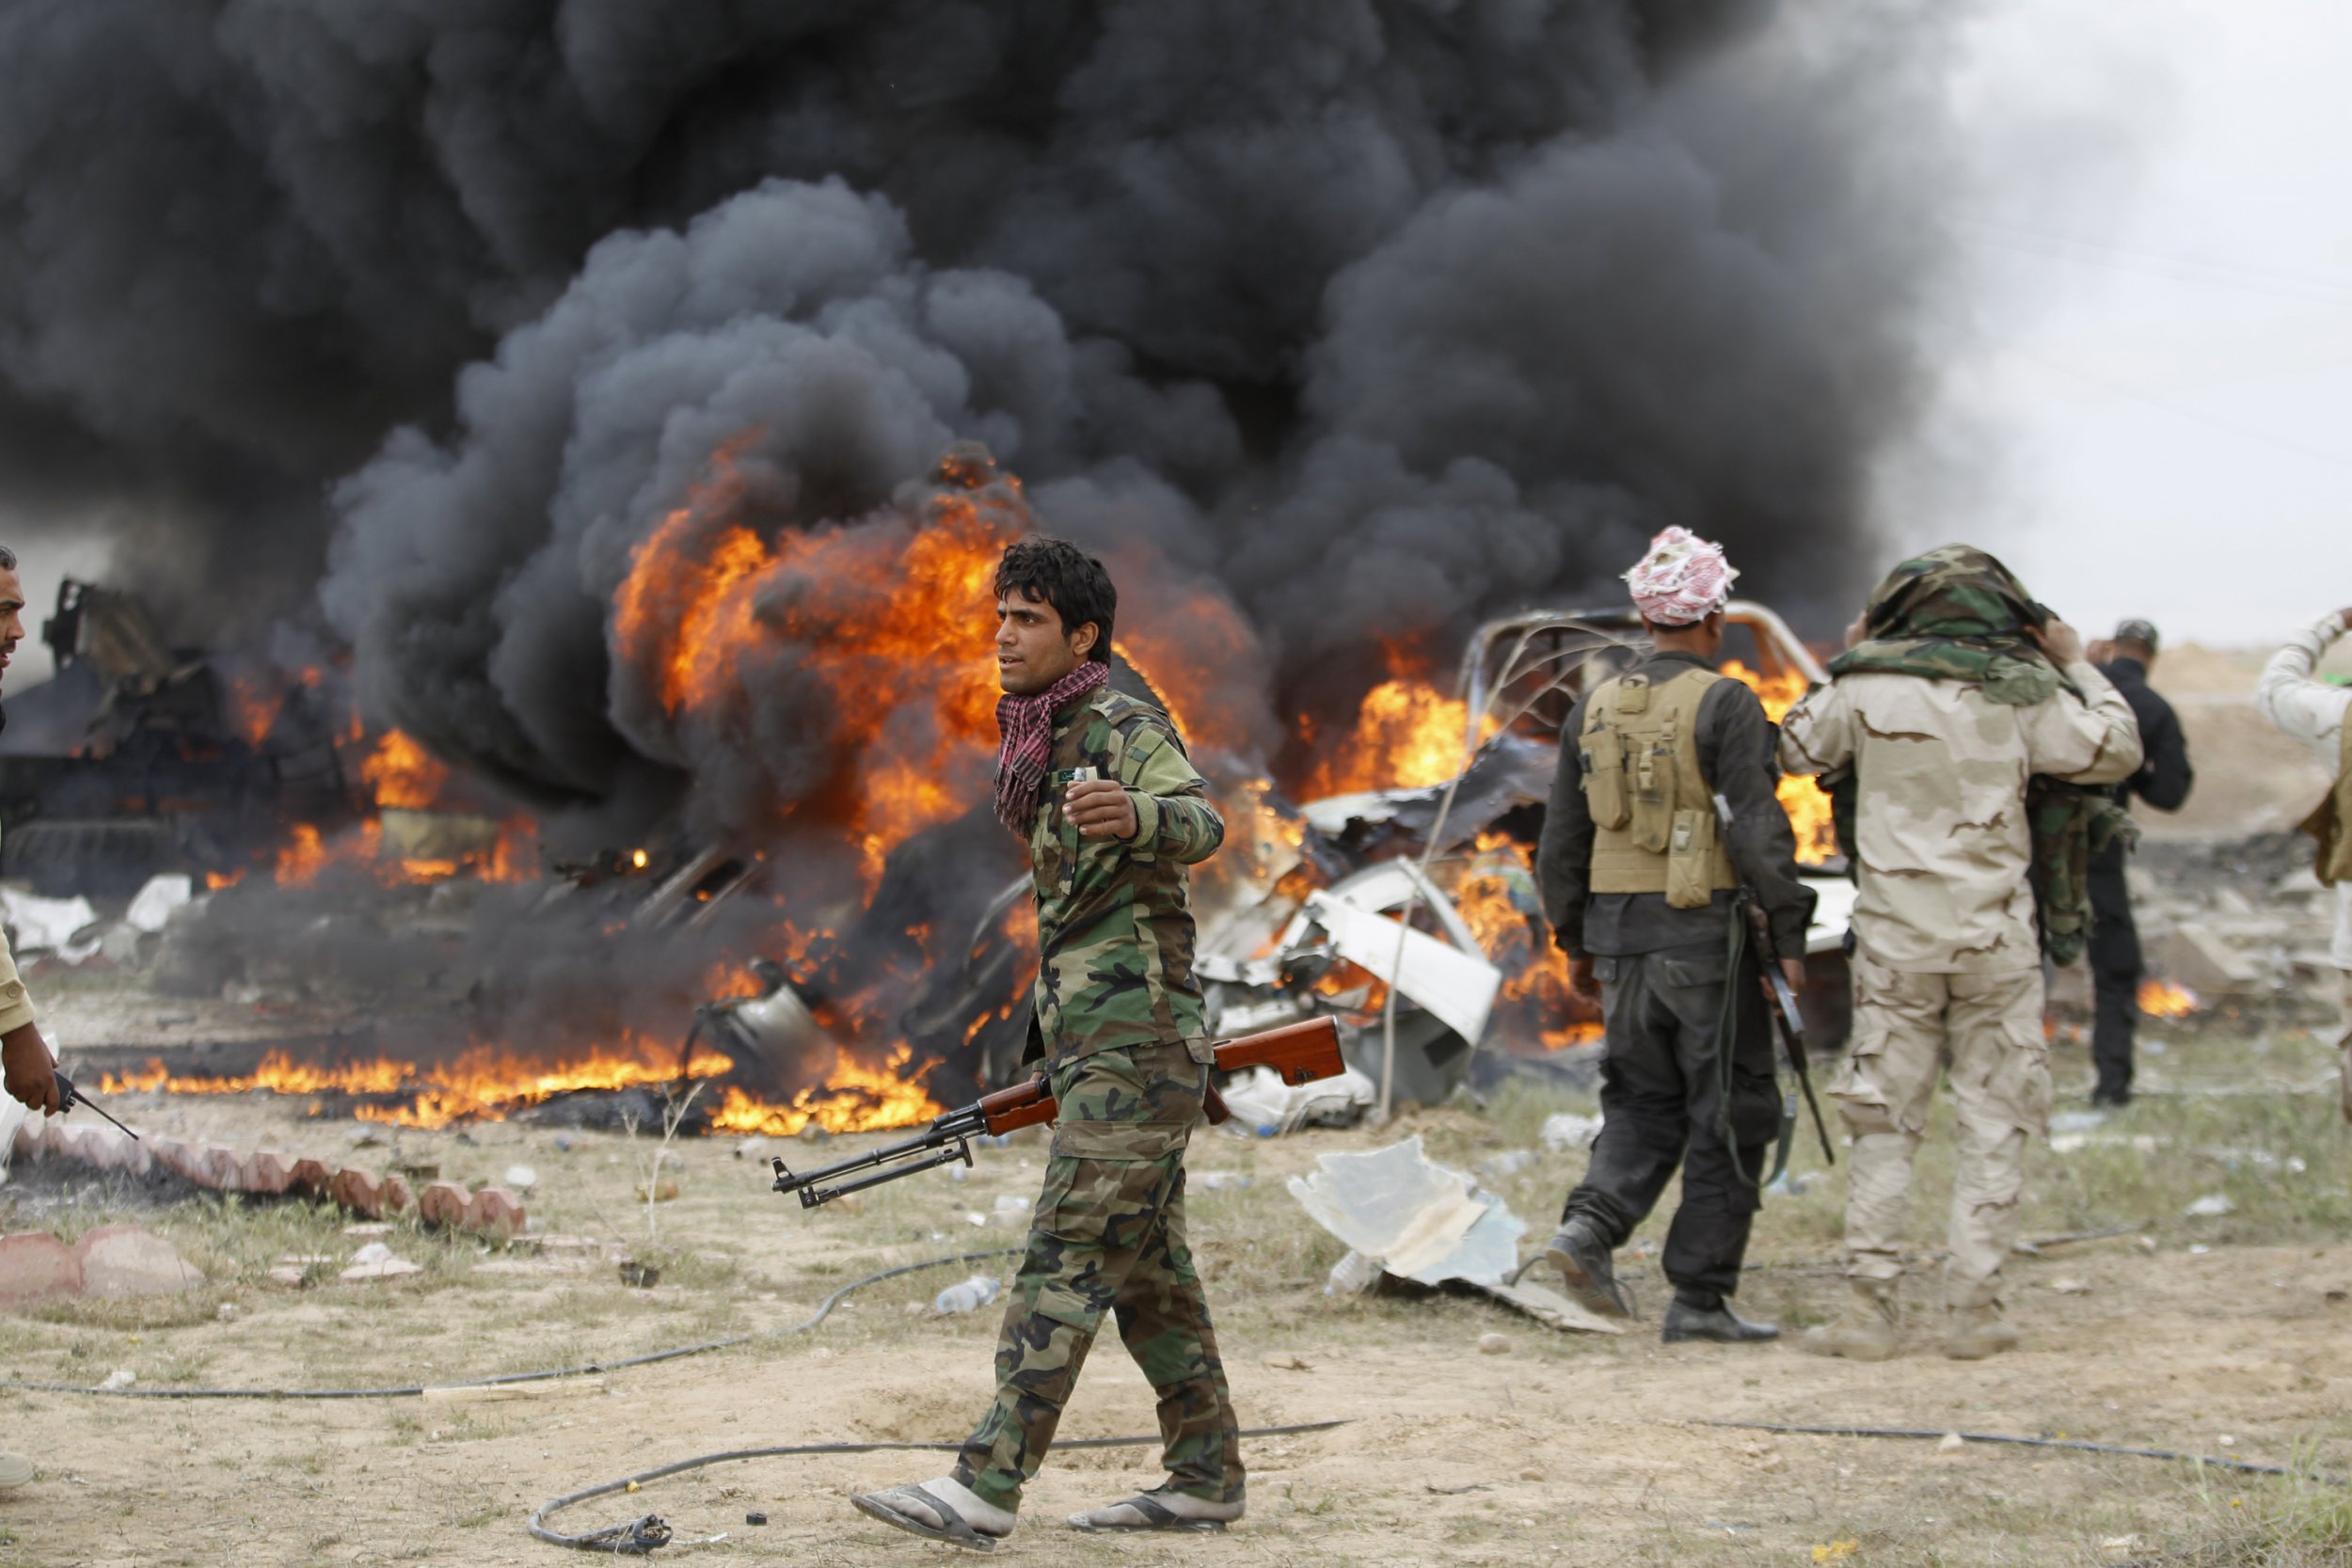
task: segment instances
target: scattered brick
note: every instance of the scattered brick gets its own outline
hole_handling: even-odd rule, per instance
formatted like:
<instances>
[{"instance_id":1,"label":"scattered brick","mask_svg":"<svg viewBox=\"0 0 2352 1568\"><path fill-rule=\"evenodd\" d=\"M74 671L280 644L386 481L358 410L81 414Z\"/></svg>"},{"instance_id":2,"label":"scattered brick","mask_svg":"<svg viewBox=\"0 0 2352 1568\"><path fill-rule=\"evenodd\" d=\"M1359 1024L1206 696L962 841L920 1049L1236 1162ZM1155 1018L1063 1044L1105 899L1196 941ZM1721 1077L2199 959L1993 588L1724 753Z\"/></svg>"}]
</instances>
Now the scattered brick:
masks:
<instances>
[{"instance_id":1,"label":"scattered brick","mask_svg":"<svg viewBox=\"0 0 2352 1568\"><path fill-rule=\"evenodd\" d=\"M74 1250L45 1231L0 1237L0 1304L13 1305L50 1296L78 1293L82 1286L82 1262Z\"/></svg>"},{"instance_id":2,"label":"scattered brick","mask_svg":"<svg viewBox=\"0 0 2352 1568\"><path fill-rule=\"evenodd\" d=\"M508 1241L526 1227L527 1215L521 1200L510 1190L499 1187L485 1187L472 1195L464 1213L464 1226L468 1230L500 1242Z\"/></svg>"},{"instance_id":3,"label":"scattered brick","mask_svg":"<svg viewBox=\"0 0 2352 1568\"><path fill-rule=\"evenodd\" d=\"M182 1258L168 1241L134 1224L103 1227L87 1233L73 1249L80 1261L83 1293L92 1296L120 1298L183 1293L203 1282L203 1275Z\"/></svg>"},{"instance_id":4,"label":"scattered brick","mask_svg":"<svg viewBox=\"0 0 2352 1568\"><path fill-rule=\"evenodd\" d=\"M294 1161L279 1151L266 1149L254 1151L240 1163L238 1188L252 1194L281 1195L291 1186Z\"/></svg>"},{"instance_id":5,"label":"scattered brick","mask_svg":"<svg viewBox=\"0 0 2352 1568\"><path fill-rule=\"evenodd\" d=\"M209 1190L236 1191L243 1159L232 1147L206 1142L199 1147L192 1179Z\"/></svg>"},{"instance_id":6,"label":"scattered brick","mask_svg":"<svg viewBox=\"0 0 2352 1568\"><path fill-rule=\"evenodd\" d=\"M329 1195L337 1204L368 1219L380 1217L382 1180L375 1174L357 1167L346 1166L337 1170L329 1182Z\"/></svg>"},{"instance_id":7,"label":"scattered brick","mask_svg":"<svg viewBox=\"0 0 2352 1568\"><path fill-rule=\"evenodd\" d=\"M386 1176L381 1192L380 1212L389 1213L404 1212L411 1209L414 1199L409 1183L403 1176L396 1173Z\"/></svg>"},{"instance_id":8,"label":"scattered brick","mask_svg":"<svg viewBox=\"0 0 2352 1568\"><path fill-rule=\"evenodd\" d=\"M449 1181L428 1182L417 1196L420 1222L429 1227L465 1227L468 1217L469 1193L462 1183Z\"/></svg>"}]
</instances>

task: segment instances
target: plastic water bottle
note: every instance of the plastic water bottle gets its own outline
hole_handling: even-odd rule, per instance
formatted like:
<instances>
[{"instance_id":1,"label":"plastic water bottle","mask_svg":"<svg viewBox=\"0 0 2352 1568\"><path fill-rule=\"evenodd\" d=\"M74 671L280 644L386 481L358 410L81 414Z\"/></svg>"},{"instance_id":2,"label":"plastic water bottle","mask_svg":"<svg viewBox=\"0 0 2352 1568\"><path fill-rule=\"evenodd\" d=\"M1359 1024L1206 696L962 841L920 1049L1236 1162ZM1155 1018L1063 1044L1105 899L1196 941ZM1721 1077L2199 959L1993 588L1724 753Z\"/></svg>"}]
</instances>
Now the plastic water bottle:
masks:
<instances>
[{"instance_id":1,"label":"plastic water bottle","mask_svg":"<svg viewBox=\"0 0 2352 1568\"><path fill-rule=\"evenodd\" d=\"M993 1276L978 1274L943 1291L934 1298L933 1310L937 1315L955 1315L972 1312L996 1299L1002 1291L1000 1281Z\"/></svg>"}]
</instances>

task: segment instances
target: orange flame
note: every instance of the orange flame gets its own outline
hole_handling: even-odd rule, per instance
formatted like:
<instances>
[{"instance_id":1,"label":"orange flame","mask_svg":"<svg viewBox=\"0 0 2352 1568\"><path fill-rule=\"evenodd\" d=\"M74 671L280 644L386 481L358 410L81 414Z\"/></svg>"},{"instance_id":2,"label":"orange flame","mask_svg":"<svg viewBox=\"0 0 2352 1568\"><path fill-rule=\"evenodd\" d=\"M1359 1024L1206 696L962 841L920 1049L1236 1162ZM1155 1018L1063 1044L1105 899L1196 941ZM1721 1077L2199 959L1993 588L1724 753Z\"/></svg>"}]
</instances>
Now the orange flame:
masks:
<instances>
[{"instance_id":1,"label":"orange flame","mask_svg":"<svg viewBox=\"0 0 2352 1568\"><path fill-rule=\"evenodd\" d=\"M1533 1038L1549 1052L1600 1038L1601 1026L1570 992L1567 959L1531 913L1535 889L1527 848L1502 833L1481 834L1476 854L1450 890L1455 908L1477 939L1486 956L1505 973L1497 1006L1503 1028Z\"/></svg>"},{"instance_id":2,"label":"orange flame","mask_svg":"<svg viewBox=\"0 0 2352 1568\"><path fill-rule=\"evenodd\" d=\"M239 734L252 746L258 749L265 743L286 701L284 689L266 688L259 680L249 677L238 677L230 682L228 694Z\"/></svg>"},{"instance_id":3,"label":"orange flame","mask_svg":"<svg viewBox=\"0 0 2352 1568\"><path fill-rule=\"evenodd\" d=\"M912 1049L901 1043L878 1069L842 1053L821 1086L802 1090L786 1105L769 1105L730 1085L710 1118L714 1131L794 1136L812 1124L832 1133L912 1126L932 1119L946 1111L922 1085L922 1073L907 1074Z\"/></svg>"},{"instance_id":4,"label":"orange flame","mask_svg":"<svg viewBox=\"0 0 2352 1568\"><path fill-rule=\"evenodd\" d=\"M2147 1016L2168 1020L2179 1020L2201 1009L2201 999L2190 989L2163 979L2150 977L2142 980L2138 988L2137 999L2138 1010Z\"/></svg>"},{"instance_id":5,"label":"orange flame","mask_svg":"<svg viewBox=\"0 0 2352 1568\"><path fill-rule=\"evenodd\" d=\"M289 839L278 854L274 877L281 886L304 886L313 882L328 862L320 830L308 822L294 824Z\"/></svg>"},{"instance_id":6,"label":"orange flame","mask_svg":"<svg viewBox=\"0 0 2352 1568\"><path fill-rule=\"evenodd\" d=\"M1416 661L1401 644L1383 645L1391 677L1370 689L1360 702L1353 733L1320 760L1300 794L1305 800L1385 789L1431 787L1447 783L1462 772L1471 759L1465 741L1469 719L1467 701L1444 695L1427 678L1407 669ZM1487 735L1496 727L1492 714L1483 721Z\"/></svg>"},{"instance_id":7,"label":"orange flame","mask_svg":"<svg viewBox=\"0 0 2352 1568\"><path fill-rule=\"evenodd\" d=\"M1820 865L1839 853L1830 800L1810 775L1791 775L1781 778L1776 794L1795 833L1797 860L1803 864ZM1737 659L1728 659L1721 666L1722 674L1745 684L1757 693L1769 720L1776 724L1805 693L1807 683L1804 674L1792 670L1769 680Z\"/></svg>"},{"instance_id":8,"label":"orange flame","mask_svg":"<svg viewBox=\"0 0 2352 1568\"><path fill-rule=\"evenodd\" d=\"M434 810L451 775L447 767L429 754L421 744L398 729L387 731L359 769L362 778L373 787L375 805L380 809Z\"/></svg>"},{"instance_id":9,"label":"orange flame","mask_svg":"<svg viewBox=\"0 0 2352 1568\"><path fill-rule=\"evenodd\" d=\"M738 519L746 488L739 467L748 437L718 452L713 474L637 548L614 606L613 638L624 659L651 673L663 708L678 725L721 724L746 703L740 668L784 652L844 697L831 717L833 749L846 771L811 809L845 822L870 886L889 850L915 832L963 813L980 794L994 739L995 681L986 657L988 591L1010 526L953 491L941 494L916 530L892 519L785 531L766 541Z\"/></svg>"},{"instance_id":10,"label":"orange flame","mask_svg":"<svg viewBox=\"0 0 2352 1568\"><path fill-rule=\"evenodd\" d=\"M193 1095L242 1094L259 1090L294 1096L407 1097L400 1104L355 1106L357 1118L428 1130L476 1119L497 1119L569 1092L665 1086L677 1081L678 1064L675 1049L650 1037L629 1036L619 1049L597 1046L559 1065L527 1059L497 1047L475 1046L446 1064L423 1068L412 1061L385 1058L330 1066L297 1062L282 1053L270 1053L248 1075L174 1075L157 1059L140 1070L103 1075L101 1093L160 1092ZM915 1077L903 1076L911 1053L903 1045L878 1069L841 1054L822 1086L801 1091L788 1105L772 1106L730 1085L711 1122L720 1130L795 1133L811 1121L836 1132L914 1125L942 1113ZM691 1078L715 1078L733 1068L729 1057L699 1046L688 1066Z\"/></svg>"}]
</instances>

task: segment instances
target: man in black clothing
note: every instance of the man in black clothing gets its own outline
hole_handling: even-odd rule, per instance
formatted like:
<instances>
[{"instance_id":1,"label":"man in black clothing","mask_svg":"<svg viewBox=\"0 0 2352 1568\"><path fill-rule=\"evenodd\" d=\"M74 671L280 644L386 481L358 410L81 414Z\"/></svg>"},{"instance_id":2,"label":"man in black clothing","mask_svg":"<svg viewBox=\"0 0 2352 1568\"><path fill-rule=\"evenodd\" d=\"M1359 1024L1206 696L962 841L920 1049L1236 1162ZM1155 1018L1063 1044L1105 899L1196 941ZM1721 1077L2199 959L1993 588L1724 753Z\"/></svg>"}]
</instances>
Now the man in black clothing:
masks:
<instances>
[{"instance_id":1,"label":"man in black clothing","mask_svg":"<svg viewBox=\"0 0 2352 1568\"><path fill-rule=\"evenodd\" d=\"M1570 1195L1547 1255L1579 1302L1608 1316L1631 1316L1630 1304L1614 1280L1611 1255L1648 1214L1679 1164L1683 1196L1665 1242L1662 1267L1676 1292L1661 1327L1665 1341L1772 1339L1778 1328L1740 1319L1730 1307L1782 1109L1753 951L1730 973L1727 940L1741 880L1758 892L1792 983L1799 984L1814 895L1797 879L1792 831L1775 798L1775 734L1753 690L1716 673L1730 572L1718 548L1677 529L1663 533L1629 578L1655 651L1580 701L1566 728L1538 857L1543 903L1580 996L1601 1002L1607 1037L1601 1094L1604 1119L1584 1180ZM1728 802L1733 827L1720 831L1713 797Z\"/></svg>"},{"instance_id":2,"label":"man in black clothing","mask_svg":"<svg viewBox=\"0 0 2352 1568\"><path fill-rule=\"evenodd\" d=\"M2117 841L2093 856L2089 881L2094 918L2087 950L2096 996L2092 1051L2098 1080L2091 1098L2094 1105L2122 1106L2130 1101L2138 988L2145 970L2131 907L2125 846ZM2128 806L2135 796L2158 811L2178 811L2190 792L2194 778L2179 721L2170 705L2147 684L2160 645L2158 630L2147 620L2122 621L2112 639L2092 648L2091 658L2132 707L2142 738L2144 760L2139 771L2113 788L2116 799Z\"/></svg>"}]
</instances>

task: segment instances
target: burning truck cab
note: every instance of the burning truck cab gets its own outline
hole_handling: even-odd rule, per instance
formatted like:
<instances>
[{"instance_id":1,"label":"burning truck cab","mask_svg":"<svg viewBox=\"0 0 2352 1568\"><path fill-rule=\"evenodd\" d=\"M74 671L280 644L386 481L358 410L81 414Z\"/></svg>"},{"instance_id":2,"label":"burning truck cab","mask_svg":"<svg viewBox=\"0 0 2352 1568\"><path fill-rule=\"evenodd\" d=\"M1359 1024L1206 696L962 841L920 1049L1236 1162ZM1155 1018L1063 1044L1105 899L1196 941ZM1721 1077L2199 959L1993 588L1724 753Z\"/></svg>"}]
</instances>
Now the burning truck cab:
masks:
<instances>
[{"instance_id":1,"label":"burning truck cab","mask_svg":"<svg viewBox=\"0 0 2352 1568\"><path fill-rule=\"evenodd\" d=\"M1375 1092L1395 1034L1393 1100L1426 1102L1521 1071L1584 1077L1597 1070L1600 1022L1569 993L1567 970L1541 914L1533 868L1565 721L1581 694L1642 657L1649 644L1635 613L1616 610L1521 612L1483 626L1464 652L1455 694L1409 693L1414 725L1450 728L1451 763L1434 782L1322 794L1293 803L1263 778L1213 780L1229 826L1226 850L1202 865L1194 889L1200 936L1197 961L1216 1034L1233 1036L1323 1015L1338 1019L1360 1101ZM1813 1038L1824 1050L1842 1046L1848 1028L1844 941L1854 899L1827 805L1811 779L1788 779L1779 791L1819 904L1807 943ZM966 1021L986 1053L976 1072L981 1082L1010 1081L1026 1024L986 1026L1027 1006L1003 1000L1008 976L1034 972L1034 956L1015 957L1021 937L1005 919L1027 884L1011 884L975 930L964 966L931 986L928 1012ZM1724 673L1753 687L1774 721L1826 672L1775 612L1760 604L1732 603ZM1375 705L1398 700L1383 689L1365 700L1369 728ZM1340 1091L1317 1085L1318 1104Z\"/></svg>"},{"instance_id":2,"label":"burning truck cab","mask_svg":"<svg viewBox=\"0 0 2352 1568\"><path fill-rule=\"evenodd\" d=\"M56 665L53 678L7 697L8 726L0 735L0 875L23 880L42 895L128 896L155 874L224 872L279 839L288 816L335 826L357 814L326 708L305 689L267 694L230 677L207 651L172 645L144 601L130 592L67 578L40 631Z\"/></svg>"}]
</instances>

